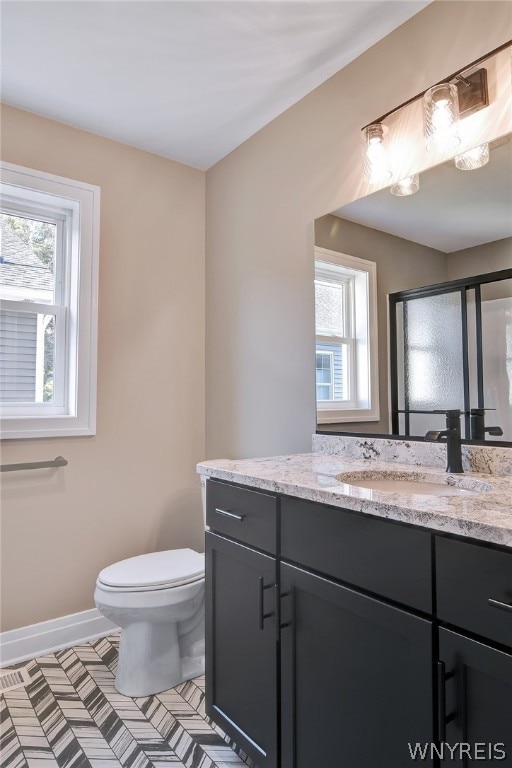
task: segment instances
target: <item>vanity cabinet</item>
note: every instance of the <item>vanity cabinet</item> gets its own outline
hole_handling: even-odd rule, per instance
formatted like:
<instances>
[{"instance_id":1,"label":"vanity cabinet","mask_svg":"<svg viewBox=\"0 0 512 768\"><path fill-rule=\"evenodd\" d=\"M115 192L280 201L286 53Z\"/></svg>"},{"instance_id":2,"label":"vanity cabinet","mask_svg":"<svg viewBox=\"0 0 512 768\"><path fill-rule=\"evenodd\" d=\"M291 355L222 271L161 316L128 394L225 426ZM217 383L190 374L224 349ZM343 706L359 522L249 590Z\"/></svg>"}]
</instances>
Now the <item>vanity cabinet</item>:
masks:
<instances>
[{"instance_id":1,"label":"vanity cabinet","mask_svg":"<svg viewBox=\"0 0 512 768\"><path fill-rule=\"evenodd\" d=\"M415 763L410 754L417 744L428 752L419 760L423 765L458 764L512 765L512 551L437 534L428 530L335 507L209 480L207 486L206 583L206 711L261 768L408 768ZM471 758L463 751L438 762L430 745L473 743ZM486 762L475 744L484 743L494 759ZM507 741L503 758L499 745Z\"/></svg>"}]
</instances>

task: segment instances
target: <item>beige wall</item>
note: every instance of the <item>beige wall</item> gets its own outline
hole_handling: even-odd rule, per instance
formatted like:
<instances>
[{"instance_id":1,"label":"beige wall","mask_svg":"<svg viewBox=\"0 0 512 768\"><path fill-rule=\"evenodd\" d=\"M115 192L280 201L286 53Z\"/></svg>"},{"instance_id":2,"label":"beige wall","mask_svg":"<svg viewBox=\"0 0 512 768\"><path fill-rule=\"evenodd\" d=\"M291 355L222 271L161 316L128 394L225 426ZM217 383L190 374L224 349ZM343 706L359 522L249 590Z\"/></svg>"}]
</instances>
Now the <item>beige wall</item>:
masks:
<instances>
[{"instance_id":1,"label":"beige wall","mask_svg":"<svg viewBox=\"0 0 512 768\"><path fill-rule=\"evenodd\" d=\"M446 2L435 2L292 107L207 172L207 286L206 307L207 329L207 401L206 444L208 457L237 457L275 454L309 450L315 425L313 259L313 220L363 195L366 191L361 183L360 127L511 38L511 8L507 2ZM488 136L504 128L486 125L481 135Z\"/></svg>"},{"instance_id":2,"label":"beige wall","mask_svg":"<svg viewBox=\"0 0 512 768\"><path fill-rule=\"evenodd\" d=\"M344 431L374 433L389 432L388 385L388 348L387 327L388 307L387 294L447 280L446 254L414 242L331 215L327 215L315 220L315 245L375 262L377 267L378 342L380 421L337 424L333 429ZM320 425L320 429L324 430L326 425Z\"/></svg>"},{"instance_id":3,"label":"beige wall","mask_svg":"<svg viewBox=\"0 0 512 768\"><path fill-rule=\"evenodd\" d=\"M448 280L508 269L512 269L512 237L499 240L448 254Z\"/></svg>"},{"instance_id":4,"label":"beige wall","mask_svg":"<svg viewBox=\"0 0 512 768\"><path fill-rule=\"evenodd\" d=\"M70 465L59 470L4 474L2 516L2 604L5 630L90 608L97 571L112 561L147 551L184 546L202 548L202 521L199 490L193 465L204 456L204 173L165 159L6 106L2 116L2 158L7 161L101 186L98 395L97 433L96 437L3 441L2 462L34 461L64 455Z\"/></svg>"}]
</instances>

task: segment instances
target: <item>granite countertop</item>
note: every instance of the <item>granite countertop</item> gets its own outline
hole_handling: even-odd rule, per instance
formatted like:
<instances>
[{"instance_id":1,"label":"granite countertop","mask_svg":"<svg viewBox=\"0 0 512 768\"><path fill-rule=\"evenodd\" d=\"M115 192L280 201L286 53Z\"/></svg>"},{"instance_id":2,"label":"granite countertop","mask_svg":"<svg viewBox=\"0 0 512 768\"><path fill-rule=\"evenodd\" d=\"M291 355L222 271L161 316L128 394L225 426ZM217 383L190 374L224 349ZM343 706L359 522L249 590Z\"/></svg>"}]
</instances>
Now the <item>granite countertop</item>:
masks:
<instances>
[{"instance_id":1,"label":"granite countertop","mask_svg":"<svg viewBox=\"0 0 512 768\"><path fill-rule=\"evenodd\" d=\"M336 506L431 529L505 546L512 548L512 478L474 472L467 472L462 475L449 475L436 468L365 459L314 453L241 460L213 460L197 464L197 471L211 477L260 489ZM468 493L458 496L437 496L381 491L358 487L336 479L337 474L362 471L372 474L390 471L407 478L413 472L425 481L446 482L450 485L461 483ZM478 487L486 490L473 490Z\"/></svg>"}]
</instances>

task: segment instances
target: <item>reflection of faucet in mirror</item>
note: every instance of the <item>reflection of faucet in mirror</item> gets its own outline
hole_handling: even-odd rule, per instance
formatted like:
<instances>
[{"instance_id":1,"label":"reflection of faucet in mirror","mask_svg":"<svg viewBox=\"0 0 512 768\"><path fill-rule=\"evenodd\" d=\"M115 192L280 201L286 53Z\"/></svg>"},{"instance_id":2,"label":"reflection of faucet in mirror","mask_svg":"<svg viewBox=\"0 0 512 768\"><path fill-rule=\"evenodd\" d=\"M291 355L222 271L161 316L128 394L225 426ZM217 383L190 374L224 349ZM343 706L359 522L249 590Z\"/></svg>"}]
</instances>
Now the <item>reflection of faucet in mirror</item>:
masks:
<instances>
[{"instance_id":1,"label":"reflection of faucet in mirror","mask_svg":"<svg viewBox=\"0 0 512 768\"><path fill-rule=\"evenodd\" d=\"M460 421L461 411L456 409L444 411L437 410L432 413L446 413L446 429L442 431L430 431L426 433L425 440L430 441L444 441L446 437L447 451L447 464L446 471L449 473L463 473L461 447L461 434Z\"/></svg>"},{"instance_id":2,"label":"reflection of faucet in mirror","mask_svg":"<svg viewBox=\"0 0 512 768\"><path fill-rule=\"evenodd\" d=\"M494 409L473 408L470 413L471 419L471 439L476 440L485 440L485 434L487 433L492 436L502 436L503 432L502 428L498 426L488 427L485 426L485 414L486 410L496 410Z\"/></svg>"}]
</instances>

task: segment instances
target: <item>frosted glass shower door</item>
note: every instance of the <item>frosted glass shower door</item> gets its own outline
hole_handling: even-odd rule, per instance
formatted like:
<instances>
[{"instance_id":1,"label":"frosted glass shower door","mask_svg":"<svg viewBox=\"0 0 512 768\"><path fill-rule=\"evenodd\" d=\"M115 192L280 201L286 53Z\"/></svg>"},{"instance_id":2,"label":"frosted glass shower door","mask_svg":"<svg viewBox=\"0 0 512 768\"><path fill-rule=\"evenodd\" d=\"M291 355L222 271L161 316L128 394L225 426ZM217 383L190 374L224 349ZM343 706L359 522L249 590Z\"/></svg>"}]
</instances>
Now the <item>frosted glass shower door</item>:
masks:
<instances>
[{"instance_id":1,"label":"frosted glass shower door","mask_svg":"<svg viewBox=\"0 0 512 768\"><path fill-rule=\"evenodd\" d=\"M443 414L432 414L432 411L461 410L461 436L479 442L490 440L512 441L512 268L459 279L440 284L420 287L390 294L389 303L391 410L392 434L422 437L430 430L444 430L445 419Z\"/></svg>"},{"instance_id":2,"label":"frosted glass shower door","mask_svg":"<svg viewBox=\"0 0 512 768\"><path fill-rule=\"evenodd\" d=\"M445 425L444 416L437 414L420 414L413 411L426 411L456 409L464 410L465 406L463 323L463 305L461 291L456 291L408 299L397 304L397 349L399 409L410 412L400 415L400 432L404 434L421 435L432 429L443 429Z\"/></svg>"}]
</instances>

